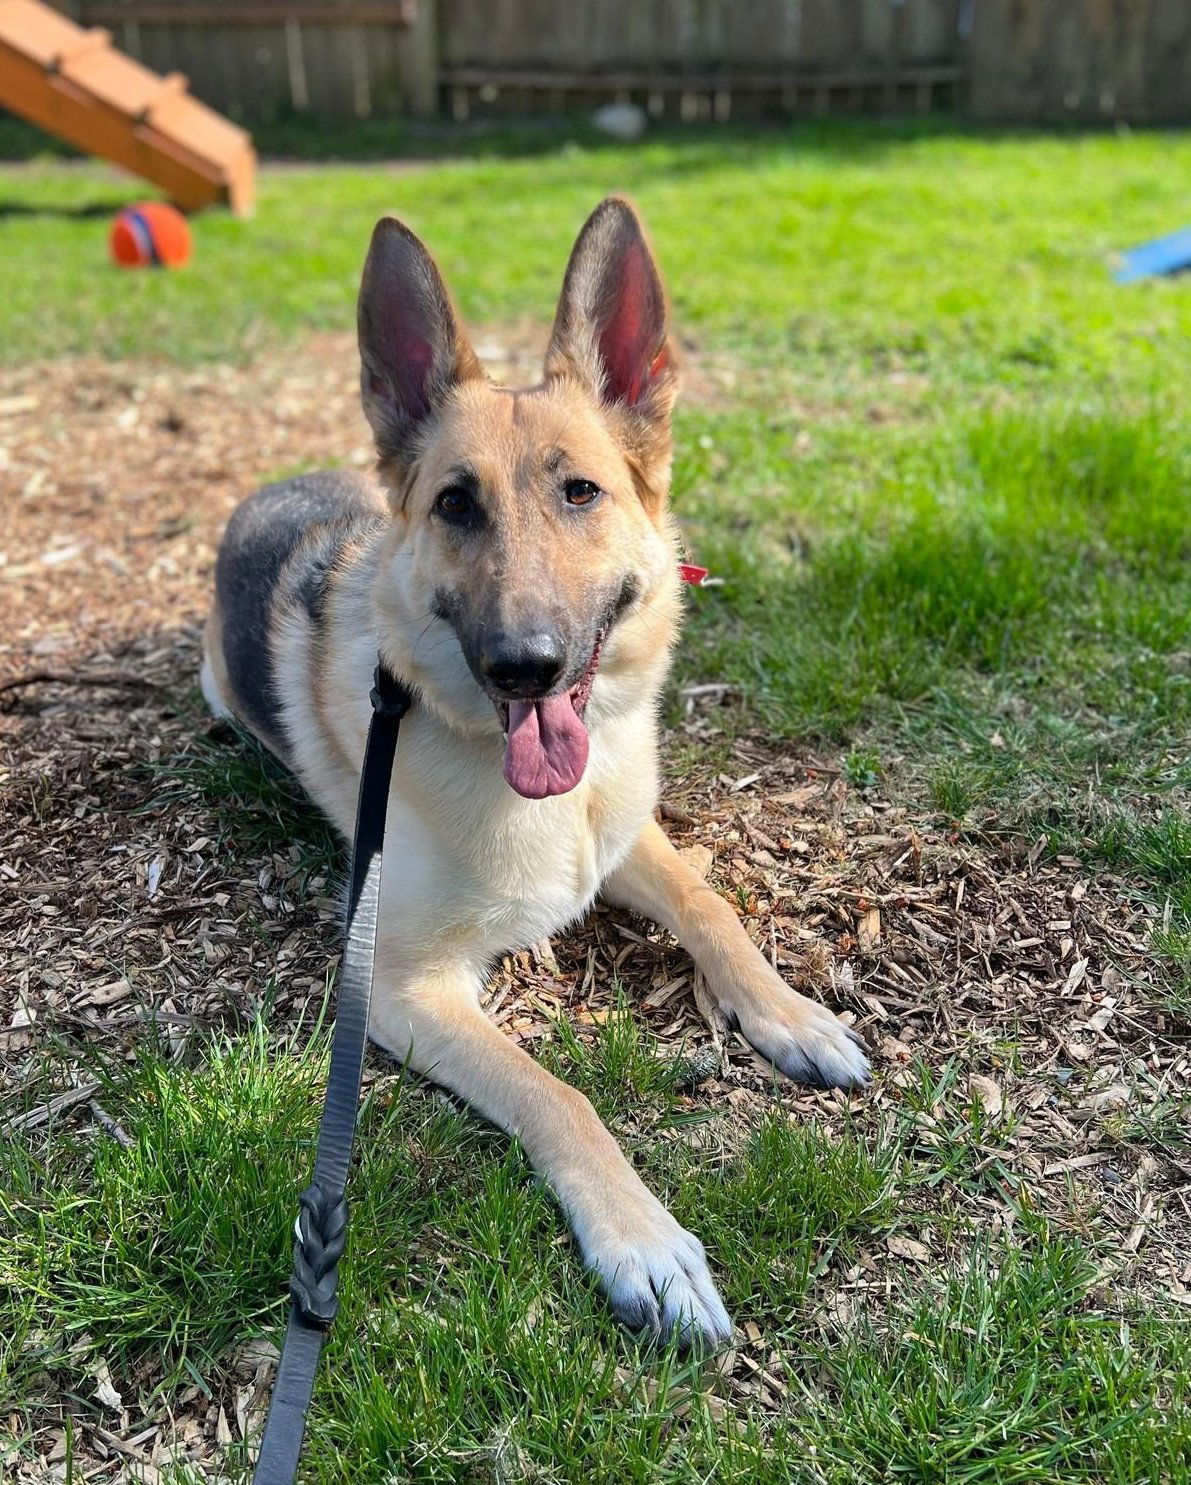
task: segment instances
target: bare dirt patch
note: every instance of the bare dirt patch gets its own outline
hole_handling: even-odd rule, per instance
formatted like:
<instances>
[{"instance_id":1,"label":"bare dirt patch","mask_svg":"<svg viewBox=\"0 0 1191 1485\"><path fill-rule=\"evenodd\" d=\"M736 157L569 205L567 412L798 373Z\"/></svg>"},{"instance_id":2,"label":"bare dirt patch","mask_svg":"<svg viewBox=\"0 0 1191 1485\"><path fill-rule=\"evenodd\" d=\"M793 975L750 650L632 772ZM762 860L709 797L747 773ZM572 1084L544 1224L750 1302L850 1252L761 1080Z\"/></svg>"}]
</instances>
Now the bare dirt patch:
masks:
<instances>
[{"instance_id":1,"label":"bare dirt patch","mask_svg":"<svg viewBox=\"0 0 1191 1485\"><path fill-rule=\"evenodd\" d=\"M0 1067L8 1096L25 1104L49 1037L131 1045L153 1020L178 1039L201 1027L242 1025L272 983L277 1024L313 1020L337 961L337 861L309 846L319 828L297 802L272 811L270 828L249 833L204 779L211 751L239 746L197 704L198 642L218 535L233 506L267 475L339 459L362 469L370 463L349 341L336 335L246 368L135 368L84 359L0 373L0 494L9 518L0 546L0 684L5 767L0 804ZM1011 1226L1024 1192L1064 1228L1112 1233L1117 1283L1159 1289L1185 1302L1191 1278L1189 1170L1156 1131L1186 1100L1191 1069L1149 952L1150 915L1122 880L1025 844L973 843L846 779L834 763L748 735L728 741L719 699L694 696L671 749L697 761L666 787L666 828L738 908L755 940L791 978L808 980L861 1029L875 1049L876 1088L853 1100L773 1084L772 1070L706 1015L689 960L651 926L599 910L576 934L504 962L491 980L489 1009L511 1037L532 1045L565 1016L583 1036L622 1010L610 991L617 980L665 1051L693 1059L691 1105L737 1110L742 1123L778 1096L792 1120L855 1121L876 1137L883 1121L909 1116L926 1165L965 1138L955 1110L979 1106L964 1180L946 1187L976 1223ZM943 1219L865 1255L825 1304L846 1307L880 1291L889 1265L944 1257L952 1240ZM540 328L502 340L508 379L529 379L540 362ZM221 1424L197 1395L189 1421L192 1459L212 1458ZM85 1092L67 1087L60 1110L105 1136ZM951 1092L922 1097L924 1069L941 1090L948 1067ZM740 1391L756 1390L755 1367L738 1364ZM20 1128L36 1131L45 1102L22 1114ZM59 1418L46 1416L48 1450Z\"/></svg>"},{"instance_id":2,"label":"bare dirt patch","mask_svg":"<svg viewBox=\"0 0 1191 1485\"><path fill-rule=\"evenodd\" d=\"M70 666L152 628L193 626L203 616L217 537L235 505L267 477L335 463L366 470L374 459L358 400L356 349L350 335L323 334L245 365L195 367L121 363L90 357L9 368L0 371L0 493L8 517L0 541L0 676L21 669L27 659ZM539 378L548 329L534 321L522 321L476 330L475 343L495 380L530 385ZM734 385L731 368L687 353L683 366L687 401L714 402Z\"/></svg>"}]
</instances>

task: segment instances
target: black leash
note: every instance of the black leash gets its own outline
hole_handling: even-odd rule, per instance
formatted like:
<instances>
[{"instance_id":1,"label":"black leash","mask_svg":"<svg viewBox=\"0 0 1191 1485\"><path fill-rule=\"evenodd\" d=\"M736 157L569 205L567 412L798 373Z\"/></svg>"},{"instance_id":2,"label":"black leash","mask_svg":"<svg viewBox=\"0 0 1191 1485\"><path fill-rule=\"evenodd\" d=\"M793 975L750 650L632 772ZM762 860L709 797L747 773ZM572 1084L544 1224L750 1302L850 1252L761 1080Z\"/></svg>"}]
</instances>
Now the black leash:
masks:
<instances>
[{"instance_id":1,"label":"black leash","mask_svg":"<svg viewBox=\"0 0 1191 1485\"><path fill-rule=\"evenodd\" d=\"M345 1192L356 1124L372 987L383 845L390 781L401 719L414 703L411 692L379 663L371 696L373 709L360 782L353 849L346 938L342 961L332 1051L312 1184L301 1193L295 1233L294 1266L289 1285L292 1303L264 1434L253 1477L254 1485L291 1485L295 1478L321 1345L337 1313L338 1266L345 1244L348 1209Z\"/></svg>"}]
</instances>

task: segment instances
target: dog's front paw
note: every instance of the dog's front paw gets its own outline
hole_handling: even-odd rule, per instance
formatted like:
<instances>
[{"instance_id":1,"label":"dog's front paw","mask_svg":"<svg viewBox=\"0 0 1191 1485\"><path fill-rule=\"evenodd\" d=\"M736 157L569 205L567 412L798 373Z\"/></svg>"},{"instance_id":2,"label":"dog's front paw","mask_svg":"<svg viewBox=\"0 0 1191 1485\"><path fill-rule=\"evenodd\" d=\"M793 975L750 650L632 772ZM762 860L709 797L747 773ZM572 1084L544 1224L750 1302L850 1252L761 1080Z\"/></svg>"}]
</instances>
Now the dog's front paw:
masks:
<instances>
[{"instance_id":1,"label":"dog's front paw","mask_svg":"<svg viewBox=\"0 0 1191 1485\"><path fill-rule=\"evenodd\" d=\"M667 1339L676 1335L682 1346L713 1349L729 1341L733 1326L710 1273L702 1243L676 1221L661 1203L644 1191L630 1220L621 1213L616 1221L599 1220L583 1231L586 1225L576 1220L575 1228L586 1265L597 1273L617 1320L632 1331Z\"/></svg>"},{"instance_id":2,"label":"dog's front paw","mask_svg":"<svg viewBox=\"0 0 1191 1485\"><path fill-rule=\"evenodd\" d=\"M748 1042L783 1074L796 1081L818 1087L856 1088L864 1086L872 1079L867 1050L861 1037L822 1005L790 989L775 975L774 984L765 995L731 1007L728 1013Z\"/></svg>"}]
</instances>

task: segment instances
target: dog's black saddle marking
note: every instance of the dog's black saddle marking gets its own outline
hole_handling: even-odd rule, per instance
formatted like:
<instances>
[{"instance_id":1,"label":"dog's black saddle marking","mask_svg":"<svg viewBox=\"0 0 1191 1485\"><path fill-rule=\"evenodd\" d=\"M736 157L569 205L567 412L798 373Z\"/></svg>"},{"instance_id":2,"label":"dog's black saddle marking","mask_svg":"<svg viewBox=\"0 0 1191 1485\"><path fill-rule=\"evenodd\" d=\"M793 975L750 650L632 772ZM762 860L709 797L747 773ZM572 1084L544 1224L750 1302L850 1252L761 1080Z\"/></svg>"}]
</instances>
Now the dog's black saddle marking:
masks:
<instances>
[{"instance_id":1,"label":"dog's black saddle marking","mask_svg":"<svg viewBox=\"0 0 1191 1485\"><path fill-rule=\"evenodd\" d=\"M288 751L280 717L280 702L274 683L274 659L271 643L271 620L283 595L303 607L317 630L326 619L327 578L348 539L383 527L383 518L366 484L355 476L335 470L294 477L265 487L245 501L232 516L218 553L215 577L222 622L222 647L233 697L228 698L276 752L285 757ZM287 564L301 546L303 556L296 570L287 570ZM285 572L287 593L278 593Z\"/></svg>"}]
</instances>

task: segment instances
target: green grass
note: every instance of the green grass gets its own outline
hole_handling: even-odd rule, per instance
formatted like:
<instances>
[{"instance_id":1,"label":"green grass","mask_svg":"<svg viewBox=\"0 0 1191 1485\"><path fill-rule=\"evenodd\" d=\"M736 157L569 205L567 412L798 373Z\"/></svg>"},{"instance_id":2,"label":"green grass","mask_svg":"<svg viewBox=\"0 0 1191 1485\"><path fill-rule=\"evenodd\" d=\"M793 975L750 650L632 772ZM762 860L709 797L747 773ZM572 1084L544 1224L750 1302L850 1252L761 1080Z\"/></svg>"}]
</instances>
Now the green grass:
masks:
<instances>
[{"instance_id":1,"label":"green grass","mask_svg":"<svg viewBox=\"0 0 1191 1485\"><path fill-rule=\"evenodd\" d=\"M927 120L920 124L803 123L769 131L669 130L637 147L592 146L574 139L553 152L458 160L398 172L294 167L262 177L258 215L245 223L216 214L195 219L196 257L184 274L121 274L106 266L104 211L144 193L140 186L45 161L6 175L3 194L20 212L3 221L6 293L0 315L0 346L9 360L86 349L192 358L244 354L270 335L349 322L367 239L377 215L396 211L427 236L468 317L550 314L567 252L584 214L608 190L629 191L644 210L667 272L677 319L686 333L709 333L781 358L794 372L838 393L882 369L945 375L967 387L1051 385L1076 373L1110 386L1155 387L1191 329L1191 308L1177 283L1120 291L1107 278L1106 254L1179 222L1191 142L1179 133L985 136Z\"/></svg>"},{"instance_id":2,"label":"green grass","mask_svg":"<svg viewBox=\"0 0 1191 1485\"><path fill-rule=\"evenodd\" d=\"M1025 1485L1038 1481L1172 1481L1188 1479L1190 1352L1187 1335L1143 1312L1136 1317L1099 1314L1086 1300L1096 1268L1079 1246L1035 1235L1019 1248L980 1244L966 1269L923 1287L894 1326L882 1333L864 1328L824 1358L825 1381L802 1389L805 1420L791 1430L790 1446L814 1451L814 1464L802 1478L834 1482L881 1478Z\"/></svg>"},{"instance_id":3,"label":"green grass","mask_svg":"<svg viewBox=\"0 0 1191 1485\"><path fill-rule=\"evenodd\" d=\"M682 1143L649 1138L675 1112L653 1048L611 1032L577 1058L564 1036L552 1053L577 1084L596 1096L606 1077L632 1069L639 1157L654 1186L705 1235L732 1304L760 1325L786 1393L781 1407L759 1411L716 1405L717 1372L708 1364L641 1349L613 1327L560 1235L554 1210L518 1152L461 1113L392 1076L377 1086L365 1107L342 1318L330 1345L313 1422L308 1479L385 1482L399 1461L403 1478L433 1481L506 1479L695 1480L730 1469L753 1481L841 1482L872 1478L984 1482L1187 1480L1191 1349L1185 1332L1143 1309L1121 1314L1095 1299L1096 1256L1025 1213L1013 1238L978 1237L971 1255L941 1272L892 1270L886 1302L834 1321L812 1320L815 1297L894 1227L913 1226L914 1192L934 1155L916 1155L904 1135L830 1137L776 1114L722 1162ZM259 1025L233 1042L208 1038L175 1060L162 1048L98 1066L104 1102L131 1142L50 1135L42 1150L6 1147L0 1213L10 1237L0 1254L0 1292L21 1296L8 1310L0 1369L9 1407L32 1408L48 1385L64 1384L102 1359L125 1388L145 1364L161 1390L179 1379L226 1397L228 1349L279 1324L295 1170L308 1164L325 1064L323 1040L279 1050Z\"/></svg>"},{"instance_id":4,"label":"green grass","mask_svg":"<svg viewBox=\"0 0 1191 1485\"><path fill-rule=\"evenodd\" d=\"M601 193L627 189L643 208L668 275L679 331L736 376L716 403L680 415L674 497L689 543L725 582L693 594L678 679L732 683L744 700L715 717L834 754L853 789L880 788L978 841L1020 835L1122 875L1156 909L1155 991L1177 1015L1191 1013L1191 445L1183 387L1191 298L1186 280L1117 289L1105 269L1108 252L1182 224L1191 135L983 133L930 121L664 133L633 150L544 132L424 140L418 152L460 156L408 171L299 167L264 176L256 219L198 218L196 261L179 275L121 275L104 267L105 214L140 192L100 172L46 159L0 173L1 248L0 357L19 361L86 350L126 356L243 357L321 326L347 327L371 222L392 209L427 235L468 317L548 316L573 233ZM366 1110L345 1305L318 1394L308 1478L475 1480L918 1482L1187 1482L1190 1352L1185 1325L1105 1284L1094 1220L1080 1242L1047 1226L1014 1176L1014 1119L993 1122L964 1094L958 1068L920 1069L891 1122L828 1134L775 1113L744 1136L726 1111L681 1101L685 1067L615 1015L592 1047L561 1027L539 1054L588 1093L657 1190L706 1241L732 1310L760 1324L787 1391L773 1408L726 1396L709 1367L642 1351L614 1329L519 1152L457 1110L393 1077L379 1082ZM0 1411L24 1415L98 1356L164 1394L183 1375L225 1392L229 1345L278 1324L295 1179L308 1160L323 1069L323 1041L277 1049L258 1031L231 1043L193 1038L177 1059L157 1047L103 1069L105 1104L133 1138L129 1148L60 1131L7 1143L0 1178ZM154 807L198 801L232 852L283 848L298 820L289 783L253 748L204 737L159 766ZM897 1235L931 1223L947 1256L931 1269L883 1265L875 1289L846 1288ZM1185 1144L1186 1109L1171 1097L1116 1129L1120 1142ZM335 843L308 820L301 826L311 872L332 870ZM985 1225L1011 1190L1014 1223ZM839 1289L854 1313L816 1306Z\"/></svg>"},{"instance_id":5,"label":"green grass","mask_svg":"<svg viewBox=\"0 0 1191 1485\"><path fill-rule=\"evenodd\" d=\"M679 662L685 679L729 681L746 695L745 720L761 716L775 734L852 747L842 760L853 781L890 757L902 782L962 827L989 834L1048 835L1054 847L1123 867L1167 914L1160 943L1172 967L1174 1000L1185 1004L1191 976L1191 852L1187 850L1191 780L1191 439L1170 405L1155 397L1132 410L1098 398L1079 404L1052 390L1039 405L929 417L891 435L850 421L826 432L823 450L807 460L789 458L797 421L780 411L691 414L677 477L677 502L700 557L724 577L724 587L694 596L690 643Z\"/></svg>"},{"instance_id":6,"label":"green grass","mask_svg":"<svg viewBox=\"0 0 1191 1485\"><path fill-rule=\"evenodd\" d=\"M683 466L679 500L694 530L708 528L708 557L731 585L726 604L707 604L722 649L713 659L760 698L770 720L791 732L835 732L871 717L890 702L909 704L961 678L1045 670L1047 687L1075 684L1090 647L1150 655L1175 653L1191 633L1189 618L1191 535L1191 445L1154 420L1083 412L1062 416L1000 415L929 432L905 449L858 449L867 469L834 468L791 471L782 489L758 496L748 531L732 530L718 506L715 485L763 458L773 430L720 421L724 467L712 476L697 455ZM761 640L749 648L752 676L738 672L745 631ZM1184 709L1191 701L1181 677L1167 687ZM812 527L814 534L799 542L798 527Z\"/></svg>"},{"instance_id":7,"label":"green grass","mask_svg":"<svg viewBox=\"0 0 1191 1485\"><path fill-rule=\"evenodd\" d=\"M212 1357L275 1308L278 1261L284 1259L295 1168L309 1162L314 1123L313 1080L324 1067L316 1048L301 1061L276 1057L260 1022L236 1043L212 1042L198 1063L179 1067L152 1045L138 1050L132 1062L98 1063L102 1100L117 1112L132 1145L106 1139L85 1150L67 1138L50 1142L44 1163L12 1148L5 1186L6 1219L23 1228L17 1212L37 1213L37 1237L29 1247L21 1243L11 1261L30 1275L41 1306L51 1310L66 1342L96 1331L117 1363L148 1342L176 1363Z\"/></svg>"}]
</instances>

